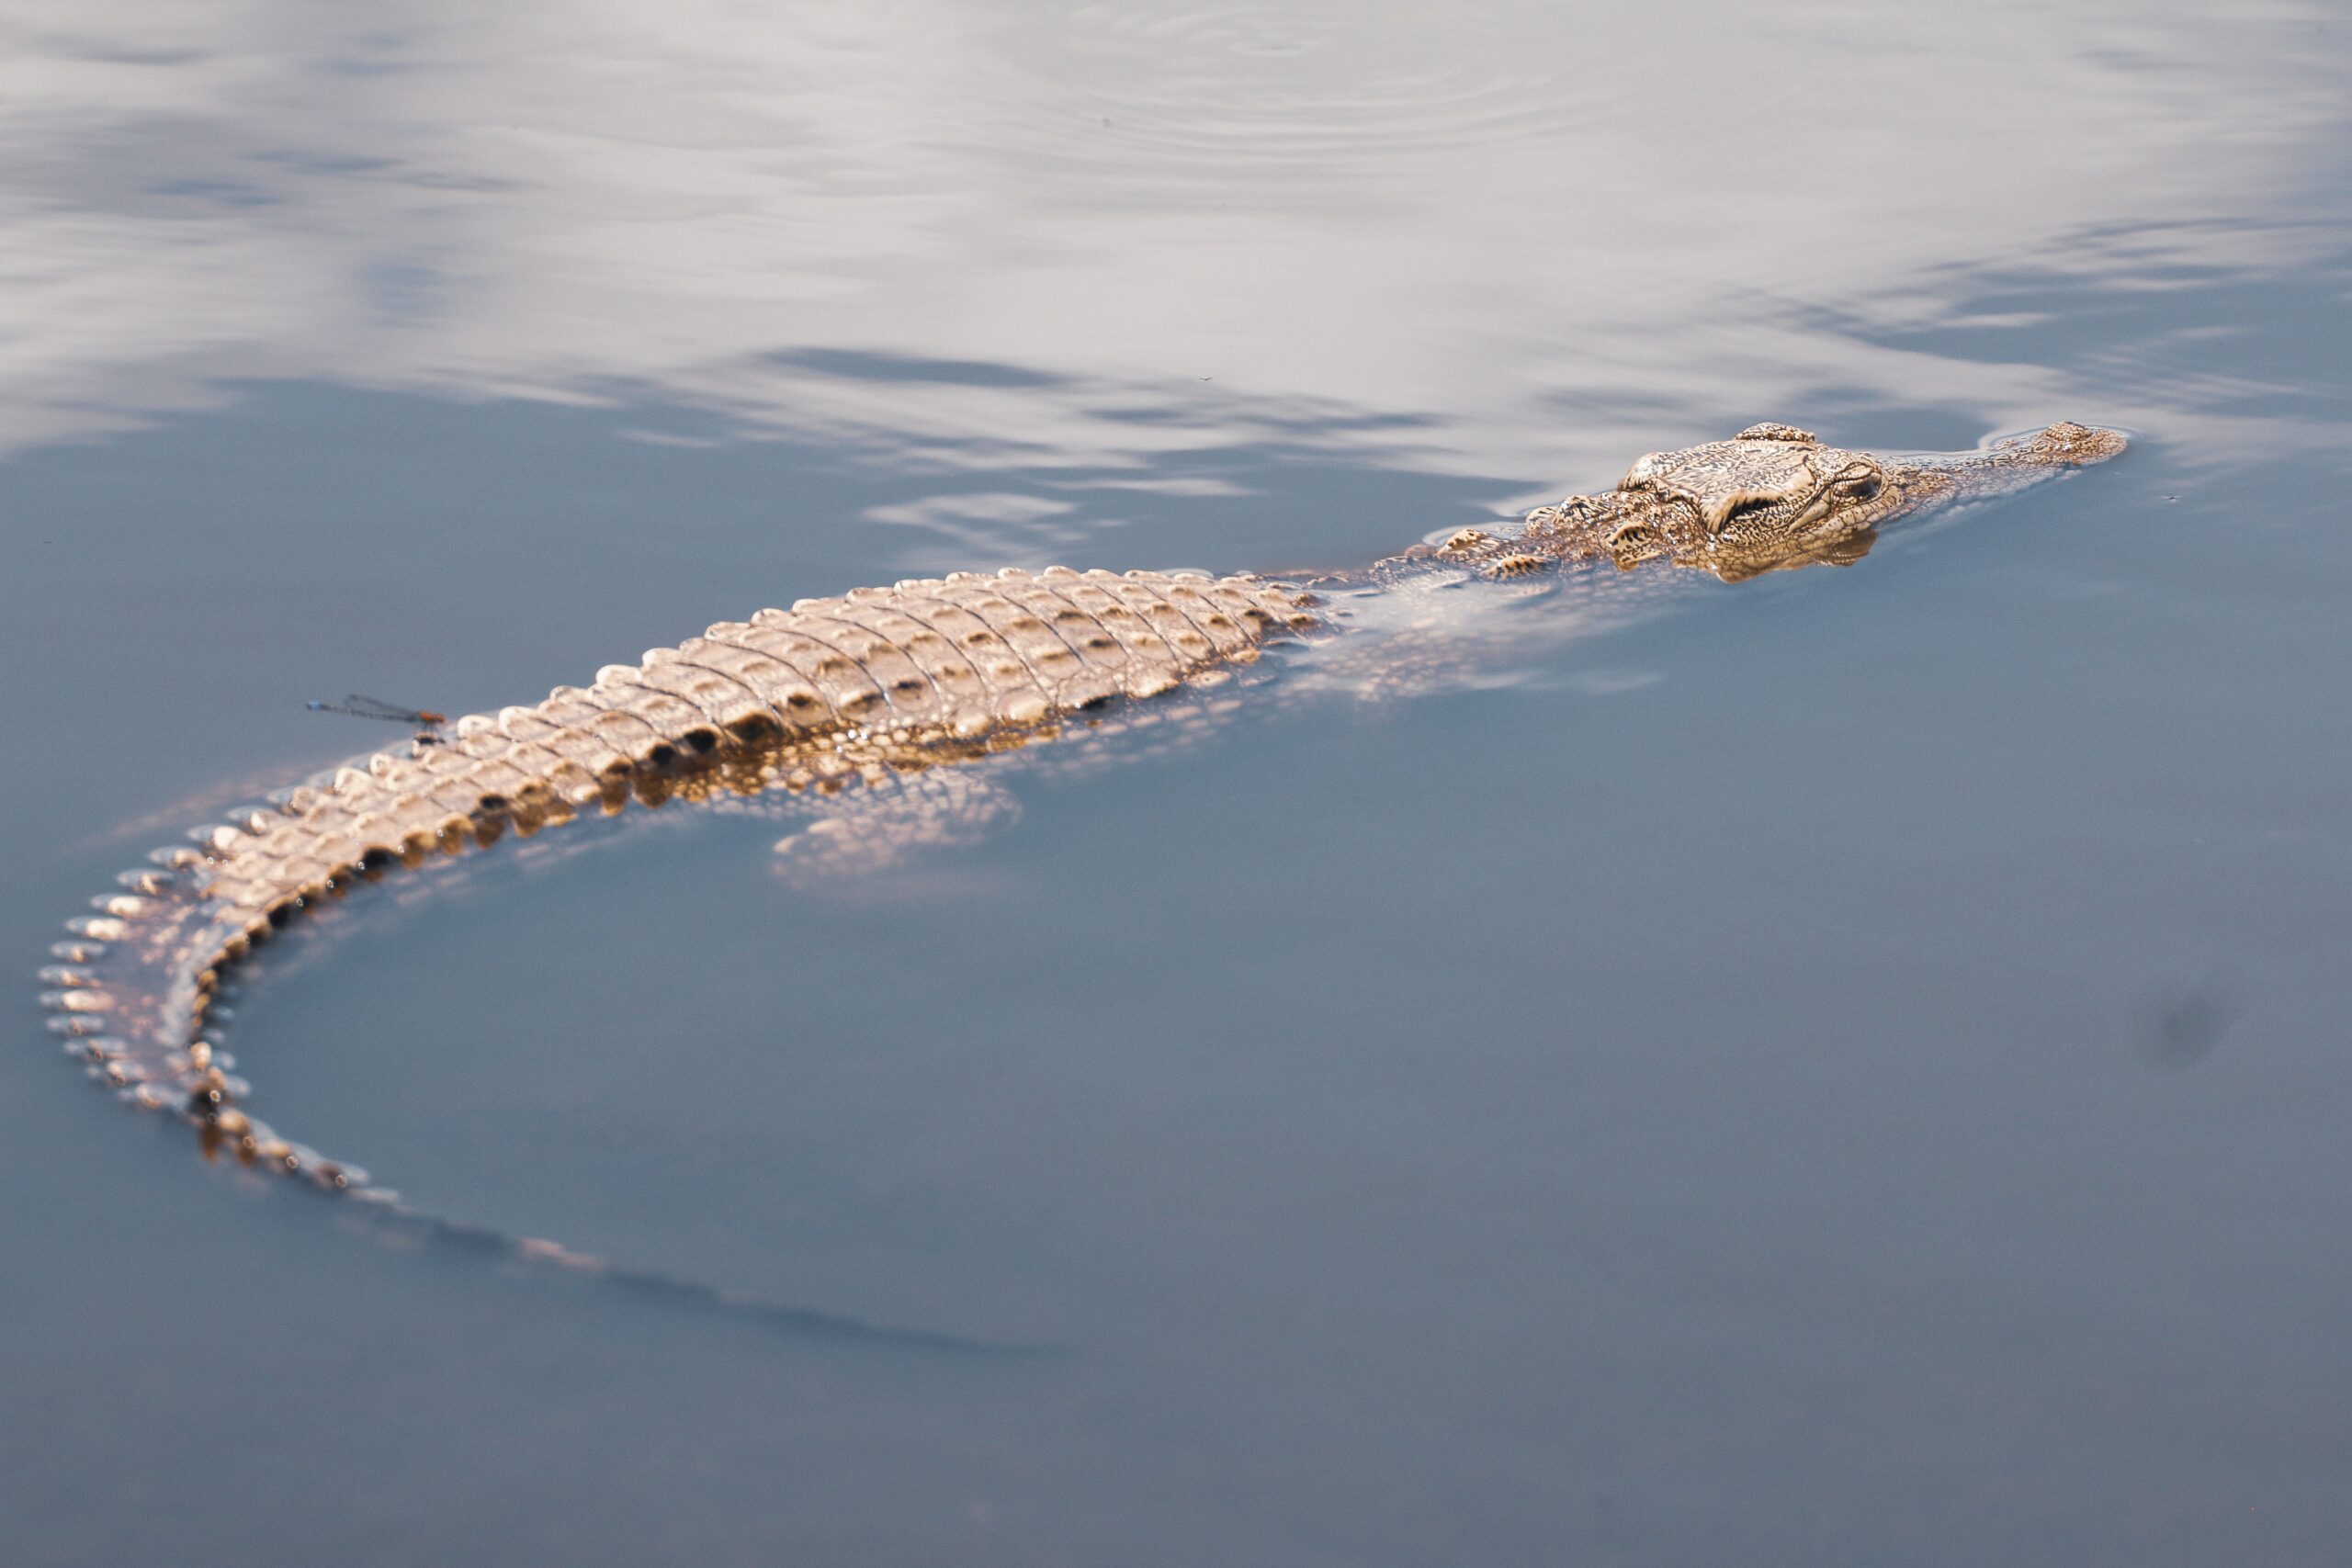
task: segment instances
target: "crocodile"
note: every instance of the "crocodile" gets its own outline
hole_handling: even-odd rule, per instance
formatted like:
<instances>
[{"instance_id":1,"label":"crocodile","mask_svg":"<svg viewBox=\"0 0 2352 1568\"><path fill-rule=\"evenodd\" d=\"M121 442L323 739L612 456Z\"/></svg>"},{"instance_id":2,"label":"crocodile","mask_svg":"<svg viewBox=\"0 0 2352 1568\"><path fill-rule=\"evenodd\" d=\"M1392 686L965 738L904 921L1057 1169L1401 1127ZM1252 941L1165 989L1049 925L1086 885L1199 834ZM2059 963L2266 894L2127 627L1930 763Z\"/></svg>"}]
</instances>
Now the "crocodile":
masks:
<instances>
[{"instance_id":1,"label":"crocodile","mask_svg":"<svg viewBox=\"0 0 2352 1568\"><path fill-rule=\"evenodd\" d=\"M1468 589L1473 625L1480 598L1679 575L1736 583L1767 572L1859 560L1885 525L1948 503L2005 493L2122 452L2124 435L2069 423L1964 453L1898 458L1833 447L1794 426L1767 423L1724 440L1641 457L1615 487L1536 509L1514 525L1454 530L1356 570L1278 577L1048 569L902 581L710 625L700 637L600 671L588 687L559 686L539 703L475 715L323 774L153 855L73 921L40 976L50 1026L95 1077L136 1106L184 1118L207 1151L368 1203L387 1218L526 1258L742 1304L729 1293L413 1210L360 1169L278 1134L255 1116L225 1041L227 988L256 946L362 886L571 822L674 802L896 795L913 808L880 818L882 839L920 837L949 782L985 760L1069 735L1141 722L1159 698L1227 682L1280 645L1371 644L1359 670L1380 674L1469 648L1461 622L1417 618L1418 650L1370 607L1444 589Z\"/></svg>"}]
</instances>

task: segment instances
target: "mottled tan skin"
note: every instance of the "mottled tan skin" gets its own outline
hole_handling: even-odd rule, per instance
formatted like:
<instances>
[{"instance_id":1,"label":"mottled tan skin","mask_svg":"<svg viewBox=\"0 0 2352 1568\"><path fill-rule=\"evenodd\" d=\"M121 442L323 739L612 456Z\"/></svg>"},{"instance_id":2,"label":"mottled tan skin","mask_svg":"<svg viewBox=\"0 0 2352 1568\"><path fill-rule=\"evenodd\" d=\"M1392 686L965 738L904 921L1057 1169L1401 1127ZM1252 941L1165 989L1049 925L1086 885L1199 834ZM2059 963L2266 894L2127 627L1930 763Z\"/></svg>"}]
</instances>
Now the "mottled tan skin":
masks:
<instances>
[{"instance_id":1,"label":"mottled tan skin","mask_svg":"<svg viewBox=\"0 0 2352 1568\"><path fill-rule=\"evenodd\" d=\"M1821 563L1847 565L1867 553L1882 525L1937 503L2007 493L2057 472L2106 460L2126 448L2125 436L2069 423L1974 454L1912 459L1890 458L1824 446L1810 433L1781 423L1758 423L1730 439L1640 457L1615 489L1599 495L1575 497L1532 513L1513 535L1464 529L1442 544L1406 553L1396 562L1453 561L1491 577L1532 576L1564 561L1605 558L1626 570L1657 558L1736 582L1767 572Z\"/></svg>"},{"instance_id":2,"label":"mottled tan skin","mask_svg":"<svg viewBox=\"0 0 2352 1568\"><path fill-rule=\"evenodd\" d=\"M1766 571L1859 559L1883 525L1935 502L2000 493L2121 451L2122 436L2068 423L1977 453L1900 461L1827 446L1792 426L1765 424L1724 441L1641 457L1616 488L1534 511L1516 529L1465 530L1353 572L1298 584L1253 577L1047 570L907 581L711 626L700 637L600 671L590 687L560 687L539 703L463 718L441 735L383 751L154 858L75 922L44 977L53 1029L135 1103L186 1114L213 1149L391 1205L361 1174L277 1135L247 1113L209 1006L223 976L270 932L364 881L573 819L679 798L837 790L861 780L899 779L1054 737L1062 728L1251 663L1269 642L1340 630L1316 586L1398 587L1428 575L1531 581L1585 562L1694 570L1735 582ZM512 1242L517 1256L593 1265L545 1242Z\"/></svg>"}]
</instances>

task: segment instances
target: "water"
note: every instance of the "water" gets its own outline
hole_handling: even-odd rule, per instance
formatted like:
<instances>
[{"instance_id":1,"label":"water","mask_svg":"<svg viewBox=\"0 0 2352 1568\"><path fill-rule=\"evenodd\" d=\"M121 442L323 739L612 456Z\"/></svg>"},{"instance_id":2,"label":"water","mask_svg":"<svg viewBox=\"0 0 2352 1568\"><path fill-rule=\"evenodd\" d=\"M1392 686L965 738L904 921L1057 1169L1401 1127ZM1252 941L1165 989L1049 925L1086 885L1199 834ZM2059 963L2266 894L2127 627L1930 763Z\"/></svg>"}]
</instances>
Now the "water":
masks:
<instances>
[{"instance_id":1,"label":"water","mask_svg":"<svg viewBox=\"0 0 2352 1568\"><path fill-rule=\"evenodd\" d=\"M371 1243L321 1201L201 1167L178 1130L127 1116L54 1055L25 987L0 1101L0 1500L16 1561L643 1562L2332 1562L2347 1522L2346 919L2347 303L2346 37L2327 7L2146 5L1893 16L1852 6L1023 8L375 10L365 20L255 8L179 18L103 6L8 24L0 462L12 794L0 925L26 965L107 874L231 799L381 739L301 704L354 689L458 712L525 698L765 603L956 566L1338 564L1616 476L1634 455L1781 417L1852 446L1944 448L2064 416L2136 431L2126 460L1824 570L1756 582L1420 703L1298 705L1094 777L1022 780L1018 826L856 887L783 886L758 823L667 829L361 919L252 997L235 1029L274 1119L444 1211L840 1313L1027 1346L1012 1358L792 1337Z\"/></svg>"}]
</instances>

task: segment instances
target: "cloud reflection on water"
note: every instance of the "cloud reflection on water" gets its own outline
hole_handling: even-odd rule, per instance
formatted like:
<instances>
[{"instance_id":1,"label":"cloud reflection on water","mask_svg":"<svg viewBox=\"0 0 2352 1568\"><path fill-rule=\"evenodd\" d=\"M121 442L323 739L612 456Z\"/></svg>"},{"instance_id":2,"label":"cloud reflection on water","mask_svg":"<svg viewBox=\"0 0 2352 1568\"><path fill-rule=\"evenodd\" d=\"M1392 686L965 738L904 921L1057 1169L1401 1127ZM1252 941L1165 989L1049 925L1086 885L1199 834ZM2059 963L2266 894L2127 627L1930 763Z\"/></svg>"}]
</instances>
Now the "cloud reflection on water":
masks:
<instances>
[{"instance_id":1,"label":"cloud reflection on water","mask_svg":"<svg viewBox=\"0 0 2352 1568\"><path fill-rule=\"evenodd\" d=\"M462 396L651 397L718 410L728 431L889 438L944 466L1135 460L1312 416L1317 441L1452 472L1569 475L1700 419L1784 412L1827 387L1888 404L1967 408L1989 424L2136 411L2052 407L2065 385L2020 359L1919 365L1929 342L1869 344L1821 330L1823 310L1951 283L1952 268L2067 255L2078 237L2188 209L2261 210L2293 193L2290 148L2343 113L2326 78L2285 48L2319 13L2283 2L2216 17L2193 6L1974 7L1967 18L1826 4L1785 8L1246 6L1171 14L1123 3L1066 12L915 3L858 7L393 6L359 15L254 0L175 16L97 3L66 25L16 23L0 61L0 154L8 231L0 444L19 447L220 398L229 380L282 376Z\"/></svg>"}]
</instances>

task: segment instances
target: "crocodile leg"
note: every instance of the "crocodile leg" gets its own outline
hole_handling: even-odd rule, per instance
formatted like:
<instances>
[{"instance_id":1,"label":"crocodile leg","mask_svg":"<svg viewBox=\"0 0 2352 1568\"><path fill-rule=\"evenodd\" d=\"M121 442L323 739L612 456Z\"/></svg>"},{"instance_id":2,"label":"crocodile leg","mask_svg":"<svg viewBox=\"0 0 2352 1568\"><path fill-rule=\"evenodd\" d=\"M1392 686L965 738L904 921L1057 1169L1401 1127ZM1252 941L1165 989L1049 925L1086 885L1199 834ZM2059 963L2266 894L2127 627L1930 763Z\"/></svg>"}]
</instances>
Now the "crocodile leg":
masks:
<instances>
[{"instance_id":1,"label":"crocodile leg","mask_svg":"<svg viewBox=\"0 0 2352 1568\"><path fill-rule=\"evenodd\" d=\"M941 767L899 777L832 802L829 810L774 844L775 872L790 887L802 888L838 884L894 869L929 852L968 846L1019 819L1020 807L1012 794L992 779L966 768Z\"/></svg>"}]
</instances>

